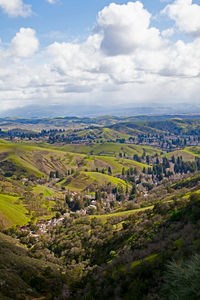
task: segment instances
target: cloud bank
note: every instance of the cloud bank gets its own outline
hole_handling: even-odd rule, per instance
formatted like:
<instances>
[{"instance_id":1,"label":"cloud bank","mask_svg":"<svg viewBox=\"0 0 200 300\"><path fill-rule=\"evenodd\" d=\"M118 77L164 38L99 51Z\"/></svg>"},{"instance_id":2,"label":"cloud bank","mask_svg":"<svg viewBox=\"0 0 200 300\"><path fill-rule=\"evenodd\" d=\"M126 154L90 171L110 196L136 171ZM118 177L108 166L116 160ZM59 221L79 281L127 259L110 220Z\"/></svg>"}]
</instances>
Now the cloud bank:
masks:
<instances>
[{"instance_id":1,"label":"cloud bank","mask_svg":"<svg viewBox=\"0 0 200 300\"><path fill-rule=\"evenodd\" d=\"M158 28L151 26L152 14L144 8L141 2L129 2L123 5L111 4L99 12L95 28L83 43L56 42L43 49L39 49L39 42L36 31L31 28L21 28L12 39L8 48L0 44L0 87L1 111L16 107L41 104L48 105L84 105L93 105L97 104L103 107L138 106L155 104L159 106L183 103L199 104L200 84L200 51L196 51L200 48L200 6L188 0L177 0L170 4L161 12L174 21L174 27L167 28L161 32ZM190 34L192 38L190 42L170 39L176 29L184 34Z\"/></svg>"}]
</instances>

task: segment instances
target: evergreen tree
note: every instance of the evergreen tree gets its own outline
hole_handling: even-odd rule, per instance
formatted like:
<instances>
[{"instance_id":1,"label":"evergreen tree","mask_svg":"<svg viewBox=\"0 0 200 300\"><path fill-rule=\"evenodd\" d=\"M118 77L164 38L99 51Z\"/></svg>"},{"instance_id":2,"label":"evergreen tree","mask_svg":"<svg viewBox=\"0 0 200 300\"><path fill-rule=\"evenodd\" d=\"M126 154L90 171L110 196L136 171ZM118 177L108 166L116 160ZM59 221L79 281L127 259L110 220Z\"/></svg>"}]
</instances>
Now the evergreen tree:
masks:
<instances>
[{"instance_id":1,"label":"evergreen tree","mask_svg":"<svg viewBox=\"0 0 200 300\"><path fill-rule=\"evenodd\" d=\"M123 166L122 170L122 174L124 177L125 173L125 168Z\"/></svg>"},{"instance_id":2,"label":"evergreen tree","mask_svg":"<svg viewBox=\"0 0 200 300\"><path fill-rule=\"evenodd\" d=\"M108 174L111 175L112 175L112 171L110 165L108 168Z\"/></svg>"},{"instance_id":3,"label":"evergreen tree","mask_svg":"<svg viewBox=\"0 0 200 300\"><path fill-rule=\"evenodd\" d=\"M131 191L129 196L129 200L133 200L134 199L137 192L136 184L134 183L132 186Z\"/></svg>"},{"instance_id":4,"label":"evergreen tree","mask_svg":"<svg viewBox=\"0 0 200 300\"><path fill-rule=\"evenodd\" d=\"M52 171L51 171L49 176L50 178L54 178L55 177L55 173Z\"/></svg>"}]
</instances>

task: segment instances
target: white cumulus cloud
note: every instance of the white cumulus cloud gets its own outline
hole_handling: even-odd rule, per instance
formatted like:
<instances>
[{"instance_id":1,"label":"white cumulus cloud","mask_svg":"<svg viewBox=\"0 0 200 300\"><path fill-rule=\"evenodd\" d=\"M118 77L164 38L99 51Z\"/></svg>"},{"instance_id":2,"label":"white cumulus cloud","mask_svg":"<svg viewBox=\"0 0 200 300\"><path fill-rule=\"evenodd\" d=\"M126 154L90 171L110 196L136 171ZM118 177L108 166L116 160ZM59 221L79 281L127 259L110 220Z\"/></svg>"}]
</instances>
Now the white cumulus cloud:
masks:
<instances>
[{"instance_id":1,"label":"white cumulus cloud","mask_svg":"<svg viewBox=\"0 0 200 300\"><path fill-rule=\"evenodd\" d=\"M129 2L123 5L118 5L113 3L103 9L98 15L98 28L103 34L103 38L101 48L106 54L111 55L116 55L132 53L135 49L139 48L146 47L154 49L160 46L161 44L160 34L159 30L153 27L150 27L151 14L144 8L142 3L138 1L134 2Z\"/></svg>"},{"instance_id":2,"label":"white cumulus cloud","mask_svg":"<svg viewBox=\"0 0 200 300\"><path fill-rule=\"evenodd\" d=\"M12 50L15 56L16 55L18 57L29 57L31 56L38 50L39 46L39 42L36 36L36 31L30 28L21 28L20 30L12 40L11 43Z\"/></svg>"},{"instance_id":3,"label":"white cumulus cloud","mask_svg":"<svg viewBox=\"0 0 200 300\"><path fill-rule=\"evenodd\" d=\"M23 0L0 0L0 8L7 14L12 17L16 17L19 16L25 17L30 16L32 12L31 7L31 5L23 3Z\"/></svg>"},{"instance_id":4,"label":"white cumulus cloud","mask_svg":"<svg viewBox=\"0 0 200 300\"><path fill-rule=\"evenodd\" d=\"M196 35L200 35L200 5L196 4L193 4L192 0L176 0L171 4L167 5L163 11L163 13L167 14L171 19L175 21L176 25L179 29L180 30L188 34Z\"/></svg>"}]
</instances>

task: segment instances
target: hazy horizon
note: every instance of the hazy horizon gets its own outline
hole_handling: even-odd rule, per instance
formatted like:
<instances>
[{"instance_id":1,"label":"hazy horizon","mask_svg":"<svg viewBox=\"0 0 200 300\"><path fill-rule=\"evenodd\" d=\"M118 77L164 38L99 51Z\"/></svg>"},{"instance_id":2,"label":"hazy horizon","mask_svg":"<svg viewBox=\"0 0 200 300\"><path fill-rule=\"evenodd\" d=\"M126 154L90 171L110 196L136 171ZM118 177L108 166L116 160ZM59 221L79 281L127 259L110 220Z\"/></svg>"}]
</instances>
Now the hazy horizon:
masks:
<instances>
[{"instance_id":1,"label":"hazy horizon","mask_svg":"<svg viewBox=\"0 0 200 300\"><path fill-rule=\"evenodd\" d=\"M75 116L80 117L95 117L108 115L113 116L121 116L119 117L128 116L151 115L167 115L196 114L200 114L200 106L191 106L182 104L180 108L176 107L149 106L141 106L136 107L132 106L124 107L108 107L85 105L73 106L65 105L59 106L61 105L42 106L36 105L32 105L19 108L11 109L0 113L0 117L4 118L11 117L26 117L30 118L51 117L67 116L71 117Z\"/></svg>"},{"instance_id":2,"label":"hazy horizon","mask_svg":"<svg viewBox=\"0 0 200 300\"><path fill-rule=\"evenodd\" d=\"M30 106L32 107L26 107L19 109L10 110L1 114L0 113L0 118L6 119L9 118L35 119L40 118L56 118L58 117L67 118L67 117L71 118L75 117L80 118L93 118L104 117L106 116L123 118L130 117L149 116L153 117L160 116L176 116L200 116L200 111L194 109L193 111L183 110L184 111L178 110L173 111L167 108L167 109L158 108L152 109L152 107L145 107L131 108L133 109L128 108L123 110L119 108L114 109L110 111L103 109L99 109L91 108L94 110L91 110L87 107L78 111L75 109L70 110L61 108L57 109L54 106L50 109L46 109L44 110L40 107Z\"/></svg>"}]
</instances>

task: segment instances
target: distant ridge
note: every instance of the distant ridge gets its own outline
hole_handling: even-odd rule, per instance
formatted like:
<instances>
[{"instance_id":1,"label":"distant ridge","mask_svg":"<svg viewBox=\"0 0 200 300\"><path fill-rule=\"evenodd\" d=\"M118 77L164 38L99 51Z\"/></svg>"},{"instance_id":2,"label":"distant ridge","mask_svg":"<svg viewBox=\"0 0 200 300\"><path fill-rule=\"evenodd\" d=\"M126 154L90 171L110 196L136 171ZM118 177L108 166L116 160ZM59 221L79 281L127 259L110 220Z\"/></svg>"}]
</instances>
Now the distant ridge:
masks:
<instances>
[{"instance_id":1,"label":"distant ridge","mask_svg":"<svg viewBox=\"0 0 200 300\"><path fill-rule=\"evenodd\" d=\"M64 116L62 115L73 117L73 116L88 117L96 117L104 115L125 116L153 115L159 115L182 114L193 114L200 113L200 104L192 105L192 108L188 103L184 103L177 105L169 105L171 106L160 105L160 106L153 104L150 106L146 105L136 106L132 105L116 106L109 105L109 98L106 106L97 105L81 104L69 104L57 105L57 104L46 106L48 105L31 105L7 110L0 113L0 117L24 117L33 118L49 117Z\"/></svg>"}]
</instances>

